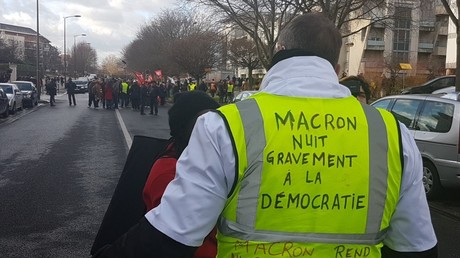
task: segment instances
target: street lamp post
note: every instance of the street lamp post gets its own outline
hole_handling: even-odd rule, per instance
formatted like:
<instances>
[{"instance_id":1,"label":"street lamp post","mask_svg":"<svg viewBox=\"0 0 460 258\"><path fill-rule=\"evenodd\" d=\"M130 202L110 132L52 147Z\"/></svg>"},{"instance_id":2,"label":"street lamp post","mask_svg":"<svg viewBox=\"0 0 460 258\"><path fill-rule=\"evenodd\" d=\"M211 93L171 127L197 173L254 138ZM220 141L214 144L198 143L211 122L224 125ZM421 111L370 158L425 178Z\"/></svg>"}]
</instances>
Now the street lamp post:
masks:
<instances>
[{"instance_id":1,"label":"street lamp post","mask_svg":"<svg viewBox=\"0 0 460 258\"><path fill-rule=\"evenodd\" d=\"M76 77L77 75L77 64L76 57L77 59L76 48L77 50L76 45L76 38L80 36L87 36L85 35L87 34L84 33L80 34L74 35L74 52L73 50L74 58L74 73Z\"/></svg>"},{"instance_id":2,"label":"street lamp post","mask_svg":"<svg viewBox=\"0 0 460 258\"><path fill-rule=\"evenodd\" d=\"M41 95L42 86L39 80L40 80L40 68L39 66L40 62L39 57L40 59L39 33L39 0L37 0L36 3L36 7L37 15L36 20L37 18L36 40L36 82L36 86L38 90L38 99L40 99Z\"/></svg>"},{"instance_id":3,"label":"street lamp post","mask_svg":"<svg viewBox=\"0 0 460 258\"><path fill-rule=\"evenodd\" d=\"M66 82L67 68L67 64L66 47L66 19L69 18L75 17L76 18L81 17L81 15L73 15L69 16L65 16L64 19L64 85Z\"/></svg>"}]
</instances>

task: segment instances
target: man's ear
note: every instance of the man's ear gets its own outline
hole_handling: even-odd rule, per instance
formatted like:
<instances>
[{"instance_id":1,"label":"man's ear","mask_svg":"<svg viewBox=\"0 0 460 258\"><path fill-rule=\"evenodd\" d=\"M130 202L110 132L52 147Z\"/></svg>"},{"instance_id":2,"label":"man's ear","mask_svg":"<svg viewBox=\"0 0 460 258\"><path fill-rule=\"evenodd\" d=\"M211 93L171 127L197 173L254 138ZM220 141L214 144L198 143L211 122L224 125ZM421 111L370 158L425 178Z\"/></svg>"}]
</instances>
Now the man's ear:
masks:
<instances>
[{"instance_id":1,"label":"man's ear","mask_svg":"<svg viewBox=\"0 0 460 258\"><path fill-rule=\"evenodd\" d=\"M276 52L283 50L285 50L285 47L282 45L278 43L277 42L275 48Z\"/></svg>"},{"instance_id":2,"label":"man's ear","mask_svg":"<svg viewBox=\"0 0 460 258\"><path fill-rule=\"evenodd\" d=\"M335 67L335 71L338 76L341 68L340 64L336 64Z\"/></svg>"}]
</instances>

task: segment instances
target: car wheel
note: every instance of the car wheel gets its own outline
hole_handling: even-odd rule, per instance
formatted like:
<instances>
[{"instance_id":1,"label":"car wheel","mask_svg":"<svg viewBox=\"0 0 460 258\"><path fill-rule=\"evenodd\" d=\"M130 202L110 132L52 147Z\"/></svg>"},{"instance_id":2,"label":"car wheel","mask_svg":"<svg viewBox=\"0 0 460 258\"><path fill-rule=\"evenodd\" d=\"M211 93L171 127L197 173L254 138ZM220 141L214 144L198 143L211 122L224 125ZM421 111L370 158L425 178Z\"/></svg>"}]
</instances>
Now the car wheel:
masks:
<instances>
[{"instance_id":1,"label":"car wheel","mask_svg":"<svg viewBox=\"0 0 460 258\"><path fill-rule=\"evenodd\" d=\"M16 112L16 103L13 103L13 107L11 111L11 114L15 114Z\"/></svg>"},{"instance_id":2,"label":"car wheel","mask_svg":"<svg viewBox=\"0 0 460 258\"><path fill-rule=\"evenodd\" d=\"M429 161L424 159L423 164L423 182L427 198L431 200L436 199L442 191L442 187L440 183L439 176L436 167Z\"/></svg>"},{"instance_id":3,"label":"car wheel","mask_svg":"<svg viewBox=\"0 0 460 258\"><path fill-rule=\"evenodd\" d=\"M9 115L9 107L8 105L5 111L2 115L3 118L7 118Z\"/></svg>"}]
</instances>

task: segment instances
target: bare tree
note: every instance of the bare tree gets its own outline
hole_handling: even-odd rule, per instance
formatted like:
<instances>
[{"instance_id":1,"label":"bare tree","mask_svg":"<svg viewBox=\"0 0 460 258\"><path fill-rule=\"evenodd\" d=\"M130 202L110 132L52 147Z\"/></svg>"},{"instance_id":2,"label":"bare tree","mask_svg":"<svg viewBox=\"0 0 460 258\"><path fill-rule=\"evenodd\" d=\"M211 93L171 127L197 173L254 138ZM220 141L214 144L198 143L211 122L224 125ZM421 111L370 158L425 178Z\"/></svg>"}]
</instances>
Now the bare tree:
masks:
<instances>
[{"instance_id":1,"label":"bare tree","mask_svg":"<svg viewBox=\"0 0 460 258\"><path fill-rule=\"evenodd\" d=\"M258 57L257 52L255 45L252 41L247 39L246 37L241 37L243 38L234 39L230 41L229 53L229 59L237 66L247 68L248 70L249 88L252 89L253 81L252 73L254 69L261 67L261 63Z\"/></svg>"},{"instance_id":2,"label":"bare tree","mask_svg":"<svg viewBox=\"0 0 460 258\"><path fill-rule=\"evenodd\" d=\"M392 16L383 11L391 7L391 1L383 0L305 0L303 1L295 1L294 5L304 12L320 11L327 15L330 20L334 22L338 29L342 31L342 36L347 37L364 29L376 23L385 23ZM365 24L361 27L354 28L353 30L350 30L349 24L357 20L369 20L369 23Z\"/></svg>"},{"instance_id":3,"label":"bare tree","mask_svg":"<svg viewBox=\"0 0 460 258\"><path fill-rule=\"evenodd\" d=\"M284 24L290 21L297 14L301 12L299 8L294 5L296 1L274 0L259 1L257 0L238 0L234 1L220 0L192 0L192 1L213 11L213 16L216 20L218 24L224 24L226 26L233 26L238 29L243 30L253 41L256 47L257 53L261 62L262 66L268 69L270 65L273 56L278 35L278 33Z\"/></svg>"},{"instance_id":4,"label":"bare tree","mask_svg":"<svg viewBox=\"0 0 460 258\"><path fill-rule=\"evenodd\" d=\"M80 42L71 50L69 64L70 72L76 75L82 75L90 73L94 73L97 69L97 54L94 48L92 48L90 44L86 42Z\"/></svg>"},{"instance_id":5,"label":"bare tree","mask_svg":"<svg viewBox=\"0 0 460 258\"><path fill-rule=\"evenodd\" d=\"M123 53L124 57L128 64L130 70L135 70L140 71L161 69L164 75L179 75L182 73L188 73L200 79L205 68L213 67L217 59L216 50L218 46L217 41L217 36L212 26L201 19L197 19L191 12L177 10L166 10L158 17L140 29L135 40L124 49Z\"/></svg>"},{"instance_id":6,"label":"bare tree","mask_svg":"<svg viewBox=\"0 0 460 258\"><path fill-rule=\"evenodd\" d=\"M0 40L0 63L7 63L11 62L13 63L18 61L18 59L16 55L15 56L17 46L13 44L10 44L5 41L1 39Z\"/></svg>"},{"instance_id":7,"label":"bare tree","mask_svg":"<svg viewBox=\"0 0 460 258\"><path fill-rule=\"evenodd\" d=\"M109 55L102 60L101 69L101 73L113 77L122 77L124 73L124 68L121 59L114 55Z\"/></svg>"},{"instance_id":8,"label":"bare tree","mask_svg":"<svg viewBox=\"0 0 460 258\"><path fill-rule=\"evenodd\" d=\"M43 58L43 65L42 67L44 71L53 73L58 71L62 71L63 69L63 63L62 63L59 50L55 47L51 45L49 47L49 51L45 52Z\"/></svg>"},{"instance_id":9,"label":"bare tree","mask_svg":"<svg viewBox=\"0 0 460 258\"><path fill-rule=\"evenodd\" d=\"M460 13L460 0L456 0L455 5L456 8L452 8L447 0L441 0L442 3L454 24L456 29L456 70L455 74L457 78L460 78L460 23L458 18L457 18ZM458 79L457 79L455 87L456 87L456 91L460 91L460 80ZM454 9L458 10L457 11L457 16L454 12Z\"/></svg>"},{"instance_id":10,"label":"bare tree","mask_svg":"<svg viewBox=\"0 0 460 258\"><path fill-rule=\"evenodd\" d=\"M382 82L382 86L385 91L386 96L387 95L392 95L399 94L401 91L404 82L401 79L399 82L398 78L400 74L403 76L405 76L399 72L402 70L400 65L401 61L401 59L393 55L389 55L391 56L387 56L384 58L385 68L388 73L389 73L390 77L388 78L384 78L384 81Z\"/></svg>"},{"instance_id":11,"label":"bare tree","mask_svg":"<svg viewBox=\"0 0 460 258\"><path fill-rule=\"evenodd\" d=\"M182 71L185 71L198 81L202 79L207 74L206 69L214 66L218 60L219 39L215 33L211 32L204 33L198 33L190 35L188 37L175 41L170 48L175 50L170 52L171 57L179 68L180 67Z\"/></svg>"}]
</instances>

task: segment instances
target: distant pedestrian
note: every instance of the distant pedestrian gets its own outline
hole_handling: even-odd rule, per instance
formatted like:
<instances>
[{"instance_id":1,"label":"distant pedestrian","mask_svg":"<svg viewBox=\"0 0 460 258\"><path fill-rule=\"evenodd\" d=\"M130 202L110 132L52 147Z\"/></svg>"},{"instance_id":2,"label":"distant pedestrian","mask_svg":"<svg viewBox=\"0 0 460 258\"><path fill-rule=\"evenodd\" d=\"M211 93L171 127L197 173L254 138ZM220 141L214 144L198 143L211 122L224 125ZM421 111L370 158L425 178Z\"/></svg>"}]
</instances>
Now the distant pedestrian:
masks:
<instances>
[{"instance_id":1,"label":"distant pedestrian","mask_svg":"<svg viewBox=\"0 0 460 258\"><path fill-rule=\"evenodd\" d=\"M145 115L144 109L147 103L148 100L149 102L149 86L146 84L145 84L140 87L140 113L141 115Z\"/></svg>"},{"instance_id":2,"label":"distant pedestrian","mask_svg":"<svg viewBox=\"0 0 460 258\"><path fill-rule=\"evenodd\" d=\"M214 97L217 91L217 86L213 78L210 85L210 91L211 97L215 98Z\"/></svg>"},{"instance_id":3,"label":"distant pedestrian","mask_svg":"<svg viewBox=\"0 0 460 258\"><path fill-rule=\"evenodd\" d=\"M53 78L46 86L47 93L49 94L50 98L49 103L50 101L50 106L55 106L55 96L57 92L56 80Z\"/></svg>"},{"instance_id":4,"label":"distant pedestrian","mask_svg":"<svg viewBox=\"0 0 460 258\"><path fill-rule=\"evenodd\" d=\"M72 100L73 100L73 104L76 105L75 94L76 84L71 80L73 79L69 78L67 83L65 87L67 90L68 98L69 102L69 106L73 105L72 104Z\"/></svg>"},{"instance_id":5,"label":"distant pedestrian","mask_svg":"<svg viewBox=\"0 0 460 258\"><path fill-rule=\"evenodd\" d=\"M203 81L202 80L198 87L198 90L205 92L207 92L208 88L205 82Z\"/></svg>"},{"instance_id":6,"label":"distant pedestrian","mask_svg":"<svg viewBox=\"0 0 460 258\"><path fill-rule=\"evenodd\" d=\"M102 80L98 79L97 79L95 84L92 90L93 90L94 98L94 107L95 109L99 107L99 101L103 99L102 84Z\"/></svg>"},{"instance_id":7,"label":"distant pedestrian","mask_svg":"<svg viewBox=\"0 0 460 258\"><path fill-rule=\"evenodd\" d=\"M121 103L120 103L122 108L124 107L128 107L129 103L129 94L128 96L129 89L129 85L126 81L122 81L121 83L121 87L120 98Z\"/></svg>"},{"instance_id":8,"label":"distant pedestrian","mask_svg":"<svg viewBox=\"0 0 460 258\"><path fill-rule=\"evenodd\" d=\"M140 87L137 81L135 81L130 88L129 91L130 96L133 110L139 110L140 100Z\"/></svg>"},{"instance_id":9,"label":"distant pedestrian","mask_svg":"<svg viewBox=\"0 0 460 258\"><path fill-rule=\"evenodd\" d=\"M227 85L227 93L225 97L225 103L229 103L233 100L234 90L234 85L233 81L229 81Z\"/></svg>"},{"instance_id":10,"label":"distant pedestrian","mask_svg":"<svg viewBox=\"0 0 460 258\"><path fill-rule=\"evenodd\" d=\"M151 86L149 90L150 110L150 115L158 115L158 101L160 97L161 93L161 89L159 85L155 81L152 86Z\"/></svg>"},{"instance_id":11,"label":"distant pedestrian","mask_svg":"<svg viewBox=\"0 0 460 258\"><path fill-rule=\"evenodd\" d=\"M111 80L109 80L106 85L104 93L105 104L105 108L109 110L111 110L113 107L113 92L114 90L113 85Z\"/></svg>"},{"instance_id":12,"label":"distant pedestrian","mask_svg":"<svg viewBox=\"0 0 460 258\"><path fill-rule=\"evenodd\" d=\"M94 87L95 89L97 82L97 80L95 79L91 81L88 86L88 106L90 109L94 102L94 107L96 107L95 100L95 91Z\"/></svg>"},{"instance_id":13,"label":"distant pedestrian","mask_svg":"<svg viewBox=\"0 0 460 258\"><path fill-rule=\"evenodd\" d=\"M113 105L114 109L118 109L119 105L119 98L121 90L121 79L118 79L113 81L113 91L112 89L113 95Z\"/></svg>"},{"instance_id":14,"label":"distant pedestrian","mask_svg":"<svg viewBox=\"0 0 460 258\"><path fill-rule=\"evenodd\" d=\"M218 93L219 97L219 103L224 103L224 97L226 96L227 88L227 84L225 80L220 80L217 86Z\"/></svg>"}]
</instances>

